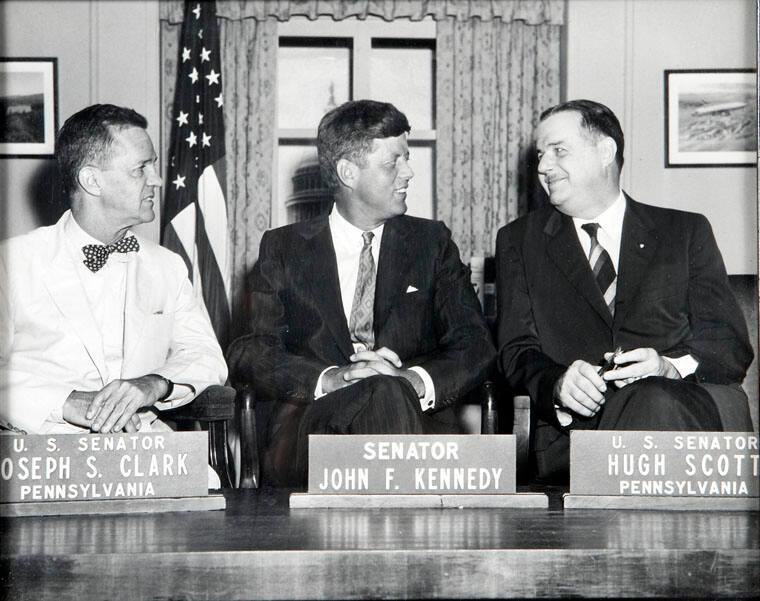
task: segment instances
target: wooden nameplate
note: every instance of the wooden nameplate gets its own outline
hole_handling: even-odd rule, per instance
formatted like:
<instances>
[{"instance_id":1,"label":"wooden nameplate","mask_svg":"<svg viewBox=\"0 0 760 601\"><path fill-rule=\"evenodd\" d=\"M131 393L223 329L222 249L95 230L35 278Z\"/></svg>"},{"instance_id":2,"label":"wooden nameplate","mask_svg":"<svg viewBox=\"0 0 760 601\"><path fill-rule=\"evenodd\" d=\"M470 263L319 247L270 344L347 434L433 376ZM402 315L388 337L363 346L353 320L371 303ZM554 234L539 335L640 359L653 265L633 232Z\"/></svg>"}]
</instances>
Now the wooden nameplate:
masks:
<instances>
[{"instance_id":1,"label":"wooden nameplate","mask_svg":"<svg viewBox=\"0 0 760 601\"><path fill-rule=\"evenodd\" d=\"M292 493L289 502L291 509L312 508L345 508L349 509L388 508L512 508L521 509L548 508L548 496L542 493L486 494L458 494L454 495L414 494L393 495L385 494L368 495Z\"/></svg>"},{"instance_id":2,"label":"wooden nameplate","mask_svg":"<svg viewBox=\"0 0 760 601\"><path fill-rule=\"evenodd\" d=\"M219 494L205 496L174 498L151 498L66 501L10 503L0 503L0 517L21 517L67 515L153 513L195 511L222 510L226 508L226 502L224 496Z\"/></svg>"},{"instance_id":3,"label":"wooden nameplate","mask_svg":"<svg viewBox=\"0 0 760 601\"><path fill-rule=\"evenodd\" d=\"M570 492L564 496L564 509L614 509L728 511L760 511L760 461L758 435L754 433L723 432L609 431L575 430L570 434Z\"/></svg>"},{"instance_id":4,"label":"wooden nameplate","mask_svg":"<svg viewBox=\"0 0 760 601\"><path fill-rule=\"evenodd\" d=\"M592 495L568 494L563 495L563 504L565 509L623 509L648 510L701 511L760 511L760 499L756 497L695 497L651 496Z\"/></svg>"}]
</instances>

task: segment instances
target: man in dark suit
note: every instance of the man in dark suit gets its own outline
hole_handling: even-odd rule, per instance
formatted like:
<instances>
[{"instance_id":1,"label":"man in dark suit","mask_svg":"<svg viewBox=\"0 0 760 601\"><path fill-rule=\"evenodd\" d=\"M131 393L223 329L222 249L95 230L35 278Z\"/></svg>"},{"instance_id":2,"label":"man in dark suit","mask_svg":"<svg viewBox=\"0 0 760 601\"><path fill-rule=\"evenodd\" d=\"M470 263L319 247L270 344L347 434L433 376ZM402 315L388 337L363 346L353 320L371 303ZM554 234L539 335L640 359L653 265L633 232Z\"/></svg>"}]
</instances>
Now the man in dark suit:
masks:
<instances>
[{"instance_id":1,"label":"man in dark suit","mask_svg":"<svg viewBox=\"0 0 760 601\"><path fill-rule=\"evenodd\" d=\"M640 204L623 193L618 183L623 162L624 139L618 120L605 105L579 99L555 106L542 113L537 131L538 171L552 206L531 213L501 229L497 239L497 277L499 366L515 391L528 391L536 419L534 445L538 476L549 479L567 477L570 429L577 428L616 430L751 430L747 398L740 386L752 357L745 321L730 290L723 262L707 220L701 215ZM623 353L611 357L618 346Z\"/></svg>"},{"instance_id":2,"label":"man in dark suit","mask_svg":"<svg viewBox=\"0 0 760 601\"><path fill-rule=\"evenodd\" d=\"M416 434L457 432L452 409L458 398L484 380L496 355L466 268L446 227L439 222L405 216L407 187L412 176L407 138L410 127L405 116L390 104L365 100L345 103L325 115L318 128L318 153L323 177L334 192L335 203L330 215L272 230L264 235L251 281L252 331L230 355L231 370L239 378L252 381L258 396L279 401L264 462L264 470L280 484L305 482L309 434Z\"/></svg>"}]
</instances>

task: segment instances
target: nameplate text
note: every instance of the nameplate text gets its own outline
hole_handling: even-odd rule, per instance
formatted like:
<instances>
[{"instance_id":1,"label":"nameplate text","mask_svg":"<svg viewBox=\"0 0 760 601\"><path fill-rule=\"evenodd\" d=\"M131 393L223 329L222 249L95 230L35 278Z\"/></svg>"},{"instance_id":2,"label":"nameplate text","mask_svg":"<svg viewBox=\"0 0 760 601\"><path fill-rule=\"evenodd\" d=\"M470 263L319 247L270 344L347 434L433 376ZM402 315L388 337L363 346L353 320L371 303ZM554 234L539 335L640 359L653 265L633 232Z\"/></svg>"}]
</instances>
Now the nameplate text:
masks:
<instances>
[{"instance_id":1,"label":"nameplate text","mask_svg":"<svg viewBox=\"0 0 760 601\"><path fill-rule=\"evenodd\" d=\"M759 493L758 478L759 468L758 435L751 433L717 432L698 432L588 431L577 430L571 432L570 459L570 494L586 495L661 496L695 497L757 497Z\"/></svg>"},{"instance_id":2,"label":"nameplate text","mask_svg":"<svg viewBox=\"0 0 760 601\"><path fill-rule=\"evenodd\" d=\"M83 434L13 436L9 435L0 436L0 501L12 503L50 501L204 496L208 494L208 440L206 432Z\"/></svg>"},{"instance_id":3,"label":"nameplate text","mask_svg":"<svg viewBox=\"0 0 760 601\"><path fill-rule=\"evenodd\" d=\"M512 435L456 435L438 436L410 435L310 435L309 440L309 471L308 490L309 494L455 494L498 494L515 492L515 441Z\"/></svg>"}]
</instances>

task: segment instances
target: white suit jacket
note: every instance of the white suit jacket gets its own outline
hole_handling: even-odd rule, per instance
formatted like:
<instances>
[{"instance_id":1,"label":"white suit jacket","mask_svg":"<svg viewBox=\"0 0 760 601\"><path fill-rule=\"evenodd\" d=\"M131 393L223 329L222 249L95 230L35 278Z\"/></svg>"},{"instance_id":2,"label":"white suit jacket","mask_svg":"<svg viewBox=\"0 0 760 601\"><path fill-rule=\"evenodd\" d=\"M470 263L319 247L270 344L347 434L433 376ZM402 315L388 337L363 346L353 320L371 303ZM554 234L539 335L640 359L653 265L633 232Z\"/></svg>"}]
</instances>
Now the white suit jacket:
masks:
<instances>
[{"instance_id":1,"label":"white suit jacket","mask_svg":"<svg viewBox=\"0 0 760 601\"><path fill-rule=\"evenodd\" d=\"M60 411L71 390L95 391L117 378L132 378L155 373L200 392L210 385L225 383L227 368L207 315L194 296L184 263L178 255L138 236L140 249L128 264L124 325L124 354L121 374L109 374L105 361L102 338L89 307L76 265L84 256L75 256L63 236L67 222L73 218L68 210L55 225L37 229L28 234L5 241L0 247L0 417L11 425L31 433L39 433L49 415ZM189 402L196 395L187 393L180 398L157 403L156 409L166 409Z\"/></svg>"}]
</instances>

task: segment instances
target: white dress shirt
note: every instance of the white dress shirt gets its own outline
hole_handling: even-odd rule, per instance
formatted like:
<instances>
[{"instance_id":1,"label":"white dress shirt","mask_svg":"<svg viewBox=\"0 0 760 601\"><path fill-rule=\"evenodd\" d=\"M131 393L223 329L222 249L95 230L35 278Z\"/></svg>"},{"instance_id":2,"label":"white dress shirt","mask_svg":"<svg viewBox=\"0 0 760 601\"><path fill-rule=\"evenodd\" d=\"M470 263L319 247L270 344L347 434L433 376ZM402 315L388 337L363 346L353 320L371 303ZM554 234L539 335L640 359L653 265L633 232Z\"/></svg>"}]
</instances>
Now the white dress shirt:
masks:
<instances>
[{"instance_id":1,"label":"white dress shirt","mask_svg":"<svg viewBox=\"0 0 760 601\"><path fill-rule=\"evenodd\" d=\"M334 206L328 218L331 235L336 257L342 305L347 324L349 323L358 275L361 252L364 244L362 235L364 231L356 227L345 219ZM425 396L420 400L423 411L434 406L435 398L435 391L432 379L424 368L415 366L409 369L419 374L425 386ZM384 223L371 231L374 235L371 244L371 251L376 268L377 266L384 227ZM338 366L330 366L320 374L315 390L315 399L325 395L322 386L323 375L329 370ZM354 352L358 352L361 348L354 344Z\"/></svg>"}]
</instances>

